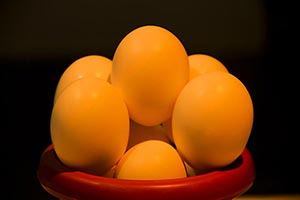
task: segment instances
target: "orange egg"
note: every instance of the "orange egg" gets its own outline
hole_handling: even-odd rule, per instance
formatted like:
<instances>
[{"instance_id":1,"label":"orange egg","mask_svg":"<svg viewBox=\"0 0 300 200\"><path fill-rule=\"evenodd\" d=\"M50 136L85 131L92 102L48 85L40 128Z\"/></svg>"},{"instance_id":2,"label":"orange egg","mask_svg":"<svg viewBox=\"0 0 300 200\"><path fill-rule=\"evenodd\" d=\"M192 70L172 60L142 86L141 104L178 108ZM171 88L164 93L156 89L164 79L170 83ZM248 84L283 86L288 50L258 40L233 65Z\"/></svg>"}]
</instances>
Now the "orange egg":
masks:
<instances>
[{"instance_id":1,"label":"orange egg","mask_svg":"<svg viewBox=\"0 0 300 200\"><path fill-rule=\"evenodd\" d=\"M82 78L89 77L94 77L102 79L109 81L112 66L112 62L110 59L100 55L89 55L80 58L76 60L70 65L68 67L61 76L56 89L54 101L55 102L57 98L66 87L75 81Z\"/></svg>"},{"instance_id":2,"label":"orange egg","mask_svg":"<svg viewBox=\"0 0 300 200\"><path fill-rule=\"evenodd\" d=\"M190 68L190 80L196 77L205 73L219 71L228 72L228 69L224 66L225 65L216 58L212 56L204 54L193 54L188 56Z\"/></svg>"},{"instance_id":3,"label":"orange egg","mask_svg":"<svg viewBox=\"0 0 300 200\"><path fill-rule=\"evenodd\" d=\"M253 108L252 101L247 89L241 81L230 73L224 72L213 72L204 74L191 80L184 88L179 95L174 108L172 123L173 139L178 151L187 163L193 168L203 171L221 167L228 165L234 161L242 152L246 145L251 132L253 121Z\"/></svg>"},{"instance_id":4,"label":"orange egg","mask_svg":"<svg viewBox=\"0 0 300 200\"><path fill-rule=\"evenodd\" d=\"M137 144L144 141L151 140L160 140L168 143L170 142L166 134L164 129L161 125L151 126L144 126L137 123L132 120L130 120L130 132L128 144L127 149L128 149Z\"/></svg>"},{"instance_id":5,"label":"orange egg","mask_svg":"<svg viewBox=\"0 0 300 200\"><path fill-rule=\"evenodd\" d=\"M182 178L186 177L185 166L181 158L176 150L169 144L165 142L157 140L148 140L143 142L139 143L128 150L123 156L117 165L115 173L116 178L122 179L141 180L158 180L165 179Z\"/></svg>"},{"instance_id":6,"label":"orange egg","mask_svg":"<svg viewBox=\"0 0 300 200\"><path fill-rule=\"evenodd\" d=\"M133 30L122 39L117 48L113 57L111 77L111 81L114 86L120 88L128 108L131 119L144 126L152 126L157 125L170 118L176 98L189 79L189 70L188 57L184 46L176 36L166 29L158 26L150 25L146 25Z\"/></svg>"},{"instance_id":7,"label":"orange egg","mask_svg":"<svg viewBox=\"0 0 300 200\"><path fill-rule=\"evenodd\" d=\"M89 77L77 80L68 86L58 97L52 111L51 120L51 139L56 153L58 157L66 166L99 175L106 172L115 165L124 153L127 146L129 135L129 117L126 105L119 91L103 79Z\"/></svg>"}]
</instances>

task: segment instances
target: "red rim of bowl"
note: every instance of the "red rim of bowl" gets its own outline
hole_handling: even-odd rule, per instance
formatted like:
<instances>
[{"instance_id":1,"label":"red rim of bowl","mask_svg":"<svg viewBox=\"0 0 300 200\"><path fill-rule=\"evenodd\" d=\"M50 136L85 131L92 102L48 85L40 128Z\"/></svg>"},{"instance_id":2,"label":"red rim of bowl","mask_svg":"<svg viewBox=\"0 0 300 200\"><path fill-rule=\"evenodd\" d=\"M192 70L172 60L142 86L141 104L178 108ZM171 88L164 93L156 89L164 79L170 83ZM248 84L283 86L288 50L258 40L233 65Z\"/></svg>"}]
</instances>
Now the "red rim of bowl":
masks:
<instances>
[{"instance_id":1,"label":"red rim of bowl","mask_svg":"<svg viewBox=\"0 0 300 200\"><path fill-rule=\"evenodd\" d=\"M38 178L42 187L49 193L61 199L120 199L124 200L143 199L157 199L158 197L165 200L172 199L187 199L191 200L196 199L230 199L240 195L247 191L252 185L255 179L255 171L254 162L249 150L246 147L239 158L229 166L225 168L200 175L185 178L162 180L126 180L114 178L103 177L85 173L80 171L75 171L63 165L57 158L51 143L44 151L41 157L37 173Z\"/></svg>"}]
</instances>

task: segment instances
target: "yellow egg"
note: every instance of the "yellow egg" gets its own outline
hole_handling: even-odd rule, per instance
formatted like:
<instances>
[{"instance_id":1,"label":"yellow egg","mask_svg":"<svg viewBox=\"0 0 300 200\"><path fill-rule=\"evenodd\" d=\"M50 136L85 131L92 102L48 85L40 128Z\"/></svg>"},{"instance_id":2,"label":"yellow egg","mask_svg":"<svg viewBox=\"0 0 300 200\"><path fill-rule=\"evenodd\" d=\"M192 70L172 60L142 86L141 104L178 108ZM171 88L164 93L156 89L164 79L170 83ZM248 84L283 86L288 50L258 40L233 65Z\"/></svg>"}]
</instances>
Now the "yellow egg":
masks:
<instances>
[{"instance_id":1,"label":"yellow egg","mask_svg":"<svg viewBox=\"0 0 300 200\"><path fill-rule=\"evenodd\" d=\"M162 27L150 25L146 25L135 29L125 36L119 44L112 59L112 63L111 81L113 85L121 89L123 95L129 111L130 118L142 125L147 126L152 126L157 125L170 118L172 113L173 107L176 99L179 93L189 79L189 70L188 57L185 49L183 45L177 37L169 31Z\"/></svg>"},{"instance_id":2,"label":"yellow egg","mask_svg":"<svg viewBox=\"0 0 300 200\"><path fill-rule=\"evenodd\" d=\"M103 79L95 78L84 78L76 81L69 85L61 94L54 105L51 117L51 138L56 153L61 162L70 167L95 174L101 174L106 172L119 160L126 150L129 136L129 117L126 105L119 91Z\"/></svg>"},{"instance_id":3,"label":"yellow egg","mask_svg":"<svg viewBox=\"0 0 300 200\"><path fill-rule=\"evenodd\" d=\"M205 73L219 71L228 72L228 70L224 65L224 64L214 57L209 55L203 54L193 54L188 56L190 68L190 80L196 77Z\"/></svg>"},{"instance_id":4,"label":"yellow egg","mask_svg":"<svg viewBox=\"0 0 300 200\"><path fill-rule=\"evenodd\" d=\"M194 79L194 78L203 74L206 73L218 71L228 72L227 68L220 61L213 57L209 55L203 54L193 54L188 56L190 69L190 80ZM162 124L168 137L171 142L173 142L172 127L172 116L171 118L164 122Z\"/></svg>"},{"instance_id":5,"label":"yellow egg","mask_svg":"<svg viewBox=\"0 0 300 200\"><path fill-rule=\"evenodd\" d=\"M151 126L144 126L137 123L132 120L130 120L130 132L128 144L127 149L128 149L137 144L144 141L149 140L160 140L168 143L170 142L166 134L165 135L165 131L161 125Z\"/></svg>"},{"instance_id":6,"label":"yellow egg","mask_svg":"<svg viewBox=\"0 0 300 200\"><path fill-rule=\"evenodd\" d=\"M165 179L182 178L186 177L186 173L184 164L181 158L176 150L169 144L165 142L157 140L149 140L139 143L128 150L123 156L117 165L115 174L116 178L122 179L141 180L158 180Z\"/></svg>"},{"instance_id":7,"label":"yellow egg","mask_svg":"<svg viewBox=\"0 0 300 200\"><path fill-rule=\"evenodd\" d=\"M103 56L99 55L89 55L80 58L76 60L70 65L68 67L61 76L56 89L54 101L55 102L57 98L66 87L75 81L82 78L89 77L94 77L102 79L109 81L112 65L112 60Z\"/></svg>"},{"instance_id":8,"label":"yellow egg","mask_svg":"<svg viewBox=\"0 0 300 200\"><path fill-rule=\"evenodd\" d=\"M204 74L191 80L184 88L178 97L174 109L172 123L173 139L179 153L188 164L195 169L203 171L225 166L231 163L241 154L245 147L251 132L253 121L253 108L252 101L247 89L241 81L231 74L226 72L213 72Z\"/></svg>"}]
</instances>

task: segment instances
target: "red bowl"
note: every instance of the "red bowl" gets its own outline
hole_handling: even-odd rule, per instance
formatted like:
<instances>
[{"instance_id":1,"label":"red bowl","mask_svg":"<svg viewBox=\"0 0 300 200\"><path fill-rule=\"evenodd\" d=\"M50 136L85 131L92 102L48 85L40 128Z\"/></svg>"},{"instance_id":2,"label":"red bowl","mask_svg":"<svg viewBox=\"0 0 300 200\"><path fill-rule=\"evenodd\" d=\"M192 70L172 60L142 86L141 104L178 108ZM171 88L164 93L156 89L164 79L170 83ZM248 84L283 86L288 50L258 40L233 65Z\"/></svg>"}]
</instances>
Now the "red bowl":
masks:
<instances>
[{"instance_id":1,"label":"red bowl","mask_svg":"<svg viewBox=\"0 0 300 200\"><path fill-rule=\"evenodd\" d=\"M57 158L52 145L49 145L42 154L37 173L40 183L45 190L52 195L60 199L78 199L82 200L109 199L136 200L145 199L143 200L158 199L168 200L175 199L187 199L191 200L198 199L212 200L221 199L230 199L239 196L248 190L252 185L255 179L255 169L253 159L247 147L238 159L229 166L225 168L200 175L184 178L164 180L127 180L103 177L85 173L80 171L75 171L63 165Z\"/></svg>"}]
</instances>

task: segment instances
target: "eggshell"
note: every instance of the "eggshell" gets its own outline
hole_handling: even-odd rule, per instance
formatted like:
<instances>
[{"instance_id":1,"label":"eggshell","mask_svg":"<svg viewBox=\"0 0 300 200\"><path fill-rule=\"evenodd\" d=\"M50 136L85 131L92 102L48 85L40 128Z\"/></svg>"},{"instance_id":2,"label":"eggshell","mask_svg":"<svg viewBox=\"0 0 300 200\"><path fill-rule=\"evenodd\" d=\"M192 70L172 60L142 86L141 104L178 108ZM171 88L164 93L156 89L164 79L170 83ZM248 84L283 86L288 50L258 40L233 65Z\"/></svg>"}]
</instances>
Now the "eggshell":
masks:
<instances>
[{"instance_id":1,"label":"eggshell","mask_svg":"<svg viewBox=\"0 0 300 200\"><path fill-rule=\"evenodd\" d=\"M193 54L188 56L190 69L190 80L196 77L205 73L213 72L218 71L228 72L228 70L224 64L219 60L217 58L210 55L204 54Z\"/></svg>"},{"instance_id":2,"label":"eggshell","mask_svg":"<svg viewBox=\"0 0 300 200\"><path fill-rule=\"evenodd\" d=\"M158 26L150 25L146 25L133 30L122 39L117 48L113 57L111 77L111 83L120 89L123 95L129 111L130 118L142 125L147 126L151 126L158 125L171 117L175 101L178 95L181 90L189 80L189 70L188 57L185 48L179 39L167 29Z\"/></svg>"},{"instance_id":3,"label":"eggshell","mask_svg":"<svg viewBox=\"0 0 300 200\"><path fill-rule=\"evenodd\" d=\"M172 123L173 139L178 151L185 161L193 168L203 171L221 167L228 165L234 161L242 152L246 145L251 132L253 121L253 108L252 101L247 89L241 81L231 74L226 72L213 72L204 74L191 80L184 88L178 97L174 109Z\"/></svg>"},{"instance_id":4,"label":"eggshell","mask_svg":"<svg viewBox=\"0 0 300 200\"><path fill-rule=\"evenodd\" d=\"M67 67L67 68L61 76L57 86L55 94L54 101L55 102L57 98L65 88L75 81L86 77L94 77L109 81L112 65L112 60L104 56L98 55L89 55L80 58L76 60Z\"/></svg>"},{"instance_id":5,"label":"eggshell","mask_svg":"<svg viewBox=\"0 0 300 200\"><path fill-rule=\"evenodd\" d=\"M126 150L129 136L129 117L127 108L119 91L110 84L104 80L96 78L83 78L74 82L65 89L58 98L53 108L51 118L51 138L56 154L62 163L69 167L98 175L107 172L119 160Z\"/></svg>"},{"instance_id":6,"label":"eggshell","mask_svg":"<svg viewBox=\"0 0 300 200\"><path fill-rule=\"evenodd\" d=\"M185 166L182 160L176 150L169 144L165 142L158 140L149 140L139 143L128 150L123 156L120 161L117 165L116 170L116 178L122 179L139 180L160 180L164 179L185 178L186 176Z\"/></svg>"}]
</instances>

